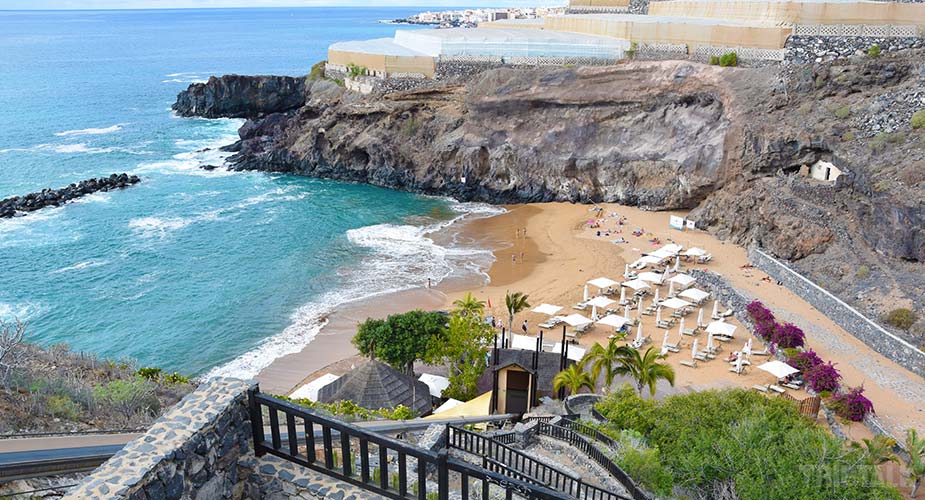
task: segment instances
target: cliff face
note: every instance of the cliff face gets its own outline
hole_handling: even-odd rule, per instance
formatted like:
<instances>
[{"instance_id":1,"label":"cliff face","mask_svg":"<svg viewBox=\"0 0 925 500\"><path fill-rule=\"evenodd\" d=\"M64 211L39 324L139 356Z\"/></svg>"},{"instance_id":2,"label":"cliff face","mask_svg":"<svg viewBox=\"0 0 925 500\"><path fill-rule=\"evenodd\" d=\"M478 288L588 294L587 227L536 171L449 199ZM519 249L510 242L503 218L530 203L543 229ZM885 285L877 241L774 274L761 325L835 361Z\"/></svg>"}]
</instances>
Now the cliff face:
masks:
<instances>
[{"instance_id":1,"label":"cliff face","mask_svg":"<svg viewBox=\"0 0 925 500\"><path fill-rule=\"evenodd\" d=\"M875 313L889 304L922 306L925 217L925 138L903 122L899 134L876 134L894 125L881 123L884 115L894 116L925 79L920 53L877 60L863 59L789 70L759 69L724 69L681 61L632 63L604 68L496 69L455 84L378 96L359 96L325 80L281 82L275 77L222 77L181 94L175 107L181 115L252 117L239 131L241 140L232 147L231 168L273 171L370 183L387 187L499 203L539 201L614 202L660 209L689 208L702 227L741 244L757 243L779 257L793 261L804 273ZM800 174L801 168L823 159L846 172L835 185L813 181Z\"/></svg>"}]
</instances>

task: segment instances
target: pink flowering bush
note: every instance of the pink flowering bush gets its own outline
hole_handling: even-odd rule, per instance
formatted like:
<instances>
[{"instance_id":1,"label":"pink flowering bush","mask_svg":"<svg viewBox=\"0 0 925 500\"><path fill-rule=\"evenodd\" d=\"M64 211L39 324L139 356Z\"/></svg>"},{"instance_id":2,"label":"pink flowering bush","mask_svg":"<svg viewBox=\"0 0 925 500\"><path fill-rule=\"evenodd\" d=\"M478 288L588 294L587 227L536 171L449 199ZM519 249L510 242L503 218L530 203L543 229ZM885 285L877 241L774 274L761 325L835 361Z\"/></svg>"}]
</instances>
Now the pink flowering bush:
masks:
<instances>
[{"instance_id":1,"label":"pink flowering bush","mask_svg":"<svg viewBox=\"0 0 925 500\"><path fill-rule=\"evenodd\" d=\"M864 390L862 385L861 387L850 388L844 393L834 396L832 400L832 408L836 415L854 422L859 422L863 420L867 414L874 412L872 402L863 395Z\"/></svg>"},{"instance_id":2,"label":"pink flowering bush","mask_svg":"<svg viewBox=\"0 0 925 500\"><path fill-rule=\"evenodd\" d=\"M800 328L790 323L785 323L787 324L777 326L773 333L772 342L780 348L795 348L804 346L805 340L805 334Z\"/></svg>"},{"instance_id":3,"label":"pink flowering bush","mask_svg":"<svg viewBox=\"0 0 925 500\"><path fill-rule=\"evenodd\" d=\"M787 363L791 366L799 370L803 373L807 373L818 366L823 364L823 360L811 349L809 350L800 352L788 359Z\"/></svg>"},{"instance_id":4,"label":"pink flowering bush","mask_svg":"<svg viewBox=\"0 0 925 500\"><path fill-rule=\"evenodd\" d=\"M755 334L760 338L766 342L773 343L774 340L777 334L778 325L776 322L770 321L771 322L758 323L755 329Z\"/></svg>"},{"instance_id":5,"label":"pink flowering bush","mask_svg":"<svg viewBox=\"0 0 925 500\"><path fill-rule=\"evenodd\" d=\"M746 307L746 311L756 326L766 323L773 323L775 320L773 313L760 302L756 300L750 303Z\"/></svg>"},{"instance_id":6,"label":"pink flowering bush","mask_svg":"<svg viewBox=\"0 0 925 500\"><path fill-rule=\"evenodd\" d=\"M804 379L809 387L818 393L825 392L829 392L833 393L839 389L841 376L831 361L827 363L818 365L814 368L804 373Z\"/></svg>"}]
</instances>

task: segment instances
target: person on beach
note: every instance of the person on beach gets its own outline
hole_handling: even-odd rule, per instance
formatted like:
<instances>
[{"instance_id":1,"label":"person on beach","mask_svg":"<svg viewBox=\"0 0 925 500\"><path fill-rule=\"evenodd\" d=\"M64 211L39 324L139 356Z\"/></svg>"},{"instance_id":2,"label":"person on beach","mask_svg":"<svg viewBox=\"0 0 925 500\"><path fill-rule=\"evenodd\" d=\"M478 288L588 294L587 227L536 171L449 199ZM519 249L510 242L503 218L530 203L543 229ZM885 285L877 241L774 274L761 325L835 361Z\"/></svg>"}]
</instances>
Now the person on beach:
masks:
<instances>
[{"instance_id":1,"label":"person on beach","mask_svg":"<svg viewBox=\"0 0 925 500\"><path fill-rule=\"evenodd\" d=\"M522 330L524 334L527 334L528 330L528 321L526 320L524 320L522 324Z\"/></svg>"},{"instance_id":2,"label":"person on beach","mask_svg":"<svg viewBox=\"0 0 925 500\"><path fill-rule=\"evenodd\" d=\"M516 254L512 254L512 263L516 264Z\"/></svg>"}]
</instances>

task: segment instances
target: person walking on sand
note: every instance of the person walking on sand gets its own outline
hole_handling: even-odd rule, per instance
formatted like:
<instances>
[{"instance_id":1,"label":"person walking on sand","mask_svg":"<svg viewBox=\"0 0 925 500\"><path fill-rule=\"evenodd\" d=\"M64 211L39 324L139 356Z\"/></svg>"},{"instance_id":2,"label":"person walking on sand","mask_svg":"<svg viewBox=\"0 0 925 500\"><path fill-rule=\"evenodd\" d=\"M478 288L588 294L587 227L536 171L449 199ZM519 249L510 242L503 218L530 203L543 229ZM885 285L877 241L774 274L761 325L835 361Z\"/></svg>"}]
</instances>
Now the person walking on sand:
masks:
<instances>
[{"instance_id":1,"label":"person walking on sand","mask_svg":"<svg viewBox=\"0 0 925 500\"><path fill-rule=\"evenodd\" d=\"M528 321L526 320L524 320L522 324L522 330L525 335L527 334L528 328Z\"/></svg>"}]
</instances>

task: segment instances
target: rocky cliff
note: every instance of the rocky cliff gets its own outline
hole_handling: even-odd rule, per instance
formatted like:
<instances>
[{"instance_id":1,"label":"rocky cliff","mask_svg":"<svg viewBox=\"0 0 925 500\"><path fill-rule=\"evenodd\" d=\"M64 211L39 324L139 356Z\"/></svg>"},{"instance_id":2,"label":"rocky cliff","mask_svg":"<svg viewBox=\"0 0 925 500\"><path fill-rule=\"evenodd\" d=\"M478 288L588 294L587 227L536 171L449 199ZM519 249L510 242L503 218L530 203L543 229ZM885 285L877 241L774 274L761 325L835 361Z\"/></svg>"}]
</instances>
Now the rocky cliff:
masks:
<instances>
[{"instance_id":1,"label":"rocky cliff","mask_svg":"<svg viewBox=\"0 0 925 500\"><path fill-rule=\"evenodd\" d=\"M175 108L181 115L249 116L232 151L231 168L282 172L370 183L387 187L499 203L541 201L616 202L658 209L690 209L703 228L742 244L755 243L785 259L833 291L875 313L901 304L922 310L925 284L921 263L925 258L925 132L912 130L905 116L925 102L922 52L783 69L727 69L681 61L635 62L604 68L493 69L457 83L383 95L364 96L349 92L329 80L296 79L285 85L276 77L225 76L194 87L180 95ZM806 169L819 160L832 163L846 173L834 184L807 179Z\"/></svg>"}]
</instances>

